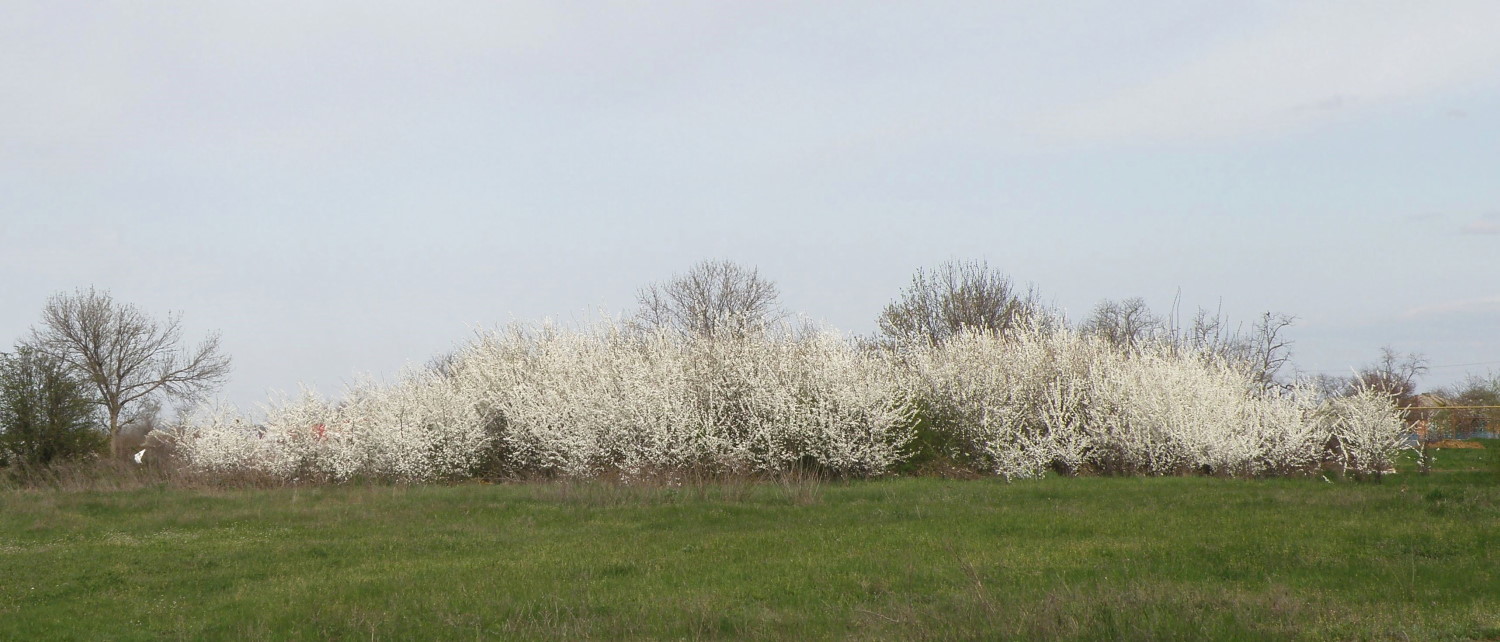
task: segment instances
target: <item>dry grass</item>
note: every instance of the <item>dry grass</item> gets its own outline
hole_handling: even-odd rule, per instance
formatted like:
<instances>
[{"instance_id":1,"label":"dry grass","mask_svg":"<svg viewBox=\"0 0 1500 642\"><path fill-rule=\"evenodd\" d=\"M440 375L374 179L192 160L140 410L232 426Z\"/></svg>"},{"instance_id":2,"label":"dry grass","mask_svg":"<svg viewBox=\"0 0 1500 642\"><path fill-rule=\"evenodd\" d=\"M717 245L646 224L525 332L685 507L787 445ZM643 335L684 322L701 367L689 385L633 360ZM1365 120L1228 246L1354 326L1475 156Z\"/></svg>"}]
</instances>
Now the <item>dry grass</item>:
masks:
<instances>
[{"instance_id":1,"label":"dry grass","mask_svg":"<svg viewBox=\"0 0 1500 642\"><path fill-rule=\"evenodd\" d=\"M1427 443L1425 447L1437 449L1485 449L1484 445L1478 441L1470 440L1445 439Z\"/></svg>"}]
</instances>

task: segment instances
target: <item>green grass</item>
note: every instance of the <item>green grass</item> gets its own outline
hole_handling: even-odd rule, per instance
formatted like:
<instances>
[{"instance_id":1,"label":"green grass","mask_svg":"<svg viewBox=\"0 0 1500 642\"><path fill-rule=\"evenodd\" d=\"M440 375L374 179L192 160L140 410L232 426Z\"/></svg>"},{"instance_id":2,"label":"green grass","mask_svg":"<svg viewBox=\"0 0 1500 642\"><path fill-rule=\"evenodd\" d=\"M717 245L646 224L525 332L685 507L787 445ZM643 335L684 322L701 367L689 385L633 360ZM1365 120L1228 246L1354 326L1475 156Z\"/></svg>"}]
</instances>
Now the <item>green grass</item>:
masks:
<instances>
[{"instance_id":1,"label":"green grass","mask_svg":"<svg viewBox=\"0 0 1500 642\"><path fill-rule=\"evenodd\" d=\"M0 489L0 639L618 639L622 638L1091 639L1500 639L1500 442L1486 450L1438 452L1433 475L1403 472L1378 483L1197 478L1056 478L1026 483L913 479L850 482L726 483L672 488L595 483L428 486L364 486L223 490L161 486L109 491Z\"/></svg>"}]
</instances>

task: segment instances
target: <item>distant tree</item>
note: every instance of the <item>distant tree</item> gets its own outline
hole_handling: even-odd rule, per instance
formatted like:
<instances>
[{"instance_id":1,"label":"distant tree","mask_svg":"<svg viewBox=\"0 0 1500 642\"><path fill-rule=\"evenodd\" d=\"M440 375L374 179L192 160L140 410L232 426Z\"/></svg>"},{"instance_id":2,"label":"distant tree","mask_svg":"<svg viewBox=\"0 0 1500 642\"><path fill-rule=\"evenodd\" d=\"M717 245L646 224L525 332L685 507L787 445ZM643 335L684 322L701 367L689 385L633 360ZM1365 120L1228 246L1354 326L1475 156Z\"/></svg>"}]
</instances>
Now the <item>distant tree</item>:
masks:
<instances>
[{"instance_id":1,"label":"distant tree","mask_svg":"<svg viewBox=\"0 0 1500 642\"><path fill-rule=\"evenodd\" d=\"M111 450L118 458L126 455L120 435L128 410L144 400L161 395L176 398L194 398L219 387L230 370L230 359L220 353L218 334L212 334L193 349L183 349L179 315L170 315L163 321L154 320L132 304L115 302L108 293L91 289L50 297L44 308L40 327L34 329L31 343L40 351L70 366L95 388L95 398L106 414Z\"/></svg>"},{"instance_id":2,"label":"distant tree","mask_svg":"<svg viewBox=\"0 0 1500 642\"><path fill-rule=\"evenodd\" d=\"M104 449L106 441L88 383L82 380L64 363L30 346L20 345L10 354L0 354L0 464L46 465L58 460L96 455Z\"/></svg>"},{"instance_id":3,"label":"distant tree","mask_svg":"<svg viewBox=\"0 0 1500 642\"><path fill-rule=\"evenodd\" d=\"M1081 325L1080 330L1087 334L1097 336L1122 349L1131 350L1146 342L1163 334L1167 328L1162 318L1153 314L1144 300L1138 296L1119 301L1105 300L1097 305L1088 319Z\"/></svg>"},{"instance_id":4,"label":"distant tree","mask_svg":"<svg viewBox=\"0 0 1500 642\"><path fill-rule=\"evenodd\" d=\"M1500 374L1492 374L1486 377L1470 374L1463 381L1439 390L1440 395L1453 405L1480 406L1500 406Z\"/></svg>"},{"instance_id":5,"label":"distant tree","mask_svg":"<svg viewBox=\"0 0 1500 642\"><path fill-rule=\"evenodd\" d=\"M1026 320L1038 318L1043 308L1034 292L1021 293L1013 285L1009 277L991 268L985 262L967 261L948 261L930 272L919 268L906 288L880 314L878 321L880 336L887 342L901 343L920 342L939 344L966 329L1004 331Z\"/></svg>"},{"instance_id":6,"label":"distant tree","mask_svg":"<svg viewBox=\"0 0 1500 642\"><path fill-rule=\"evenodd\" d=\"M1382 346L1380 359L1376 363L1365 366L1356 374L1353 384L1357 389L1370 389L1393 396L1401 407L1413 406L1417 393L1417 382L1428 370L1428 361L1425 356L1414 352L1403 355L1390 346Z\"/></svg>"},{"instance_id":7,"label":"distant tree","mask_svg":"<svg viewBox=\"0 0 1500 642\"><path fill-rule=\"evenodd\" d=\"M637 322L649 328L674 330L686 336L709 337L724 333L741 334L763 328L786 317L779 306L777 285L762 277L755 268L747 268L724 260L705 260L692 267L687 273L675 276L670 281L650 284L638 292Z\"/></svg>"},{"instance_id":8,"label":"distant tree","mask_svg":"<svg viewBox=\"0 0 1500 642\"><path fill-rule=\"evenodd\" d=\"M1320 398L1329 399L1347 396L1354 391L1354 378L1350 376L1342 376L1324 373L1313 373L1306 376L1306 381Z\"/></svg>"},{"instance_id":9,"label":"distant tree","mask_svg":"<svg viewBox=\"0 0 1500 642\"><path fill-rule=\"evenodd\" d=\"M119 438L121 451L129 453L159 443L162 434L153 435L153 431L164 428L172 422L163 403L165 399L150 396L137 404L122 417Z\"/></svg>"},{"instance_id":10,"label":"distant tree","mask_svg":"<svg viewBox=\"0 0 1500 642\"><path fill-rule=\"evenodd\" d=\"M1500 432L1500 374L1491 374L1487 377L1470 374L1463 381L1436 391L1435 397L1441 400L1439 405L1450 406L1455 408L1434 413L1438 418L1449 426L1454 434L1467 434L1480 431Z\"/></svg>"}]
</instances>

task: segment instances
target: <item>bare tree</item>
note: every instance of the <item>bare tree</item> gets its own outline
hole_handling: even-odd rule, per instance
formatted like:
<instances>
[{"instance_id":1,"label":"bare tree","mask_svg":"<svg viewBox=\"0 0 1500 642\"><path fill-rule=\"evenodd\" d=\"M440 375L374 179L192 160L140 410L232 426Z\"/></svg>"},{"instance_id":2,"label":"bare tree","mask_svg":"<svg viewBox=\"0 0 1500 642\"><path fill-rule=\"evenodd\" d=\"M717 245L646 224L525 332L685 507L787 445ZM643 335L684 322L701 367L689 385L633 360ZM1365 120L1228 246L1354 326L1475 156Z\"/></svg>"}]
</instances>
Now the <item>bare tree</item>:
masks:
<instances>
[{"instance_id":1,"label":"bare tree","mask_svg":"<svg viewBox=\"0 0 1500 642\"><path fill-rule=\"evenodd\" d=\"M1164 320L1151 312L1143 298L1136 297L1118 301L1106 300L1098 304L1089 318L1080 328L1083 332L1096 335L1116 346L1126 350L1131 350L1148 341L1163 334L1167 330Z\"/></svg>"},{"instance_id":2,"label":"bare tree","mask_svg":"<svg viewBox=\"0 0 1500 642\"><path fill-rule=\"evenodd\" d=\"M1280 370L1290 359L1292 341L1284 336L1284 330L1294 324L1296 318L1287 314L1273 313L1268 311L1263 313L1254 326L1252 335L1244 344L1248 362L1262 385L1271 386Z\"/></svg>"},{"instance_id":3,"label":"bare tree","mask_svg":"<svg viewBox=\"0 0 1500 642\"><path fill-rule=\"evenodd\" d=\"M654 283L638 291L638 321L647 327L673 329L687 336L708 337L723 333L740 334L763 328L787 316L778 305L778 287L771 281L760 276L756 268L746 268L727 260L704 260L686 272L664 283Z\"/></svg>"},{"instance_id":4,"label":"bare tree","mask_svg":"<svg viewBox=\"0 0 1500 642\"><path fill-rule=\"evenodd\" d=\"M965 329L1003 331L1026 319L1035 318L1042 308L1034 292L1019 293L1007 276L989 267L986 262L966 261L948 261L931 272L919 268L908 287L903 290L898 298L884 308L878 320L880 332L885 340L900 343L923 341L937 345Z\"/></svg>"},{"instance_id":5,"label":"bare tree","mask_svg":"<svg viewBox=\"0 0 1500 642\"><path fill-rule=\"evenodd\" d=\"M127 409L157 394L178 398L193 398L217 388L228 375L231 360L219 352L219 336L212 334L192 350L182 348L180 315L169 315L163 322L150 318L133 304L115 302L108 293L90 289L68 294L59 294L49 299L44 308L41 327L33 329L33 343L50 355L61 360L83 375L98 392L98 402L107 414L111 448L116 456L123 456L120 428L128 418Z\"/></svg>"},{"instance_id":6,"label":"bare tree","mask_svg":"<svg viewBox=\"0 0 1500 642\"><path fill-rule=\"evenodd\" d=\"M1228 329L1228 324L1221 311L1216 311L1211 317L1206 308L1199 308L1185 337L1185 347L1208 354L1229 355L1233 352L1236 341L1235 334Z\"/></svg>"},{"instance_id":7,"label":"bare tree","mask_svg":"<svg viewBox=\"0 0 1500 642\"><path fill-rule=\"evenodd\" d=\"M1355 388L1369 388L1392 395L1403 408L1414 405L1417 389L1417 380L1428 372L1428 361L1424 355L1414 352L1403 355L1389 345L1381 347L1381 356L1376 363L1363 368L1357 373L1354 384Z\"/></svg>"},{"instance_id":8,"label":"bare tree","mask_svg":"<svg viewBox=\"0 0 1500 642\"><path fill-rule=\"evenodd\" d=\"M1325 373L1312 373L1304 376L1306 380L1312 387L1318 396L1324 399L1349 396L1353 391L1353 378L1349 376L1342 376Z\"/></svg>"},{"instance_id":9,"label":"bare tree","mask_svg":"<svg viewBox=\"0 0 1500 642\"><path fill-rule=\"evenodd\" d=\"M1210 313L1207 309L1199 308L1190 326L1184 330L1175 324L1165 331L1174 349L1222 358L1240 364L1249 369L1263 386L1270 387L1276 384L1276 379L1281 369L1290 362L1292 341L1285 336L1285 330L1296 322L1295 316L1267 311L1259 316L1248 335L1242 329L1228 330L1228 323L1222 312ZM1334 389L1340 385L1330 380L1319 384L1320 388Z\"/></svg>"}]
</instances>

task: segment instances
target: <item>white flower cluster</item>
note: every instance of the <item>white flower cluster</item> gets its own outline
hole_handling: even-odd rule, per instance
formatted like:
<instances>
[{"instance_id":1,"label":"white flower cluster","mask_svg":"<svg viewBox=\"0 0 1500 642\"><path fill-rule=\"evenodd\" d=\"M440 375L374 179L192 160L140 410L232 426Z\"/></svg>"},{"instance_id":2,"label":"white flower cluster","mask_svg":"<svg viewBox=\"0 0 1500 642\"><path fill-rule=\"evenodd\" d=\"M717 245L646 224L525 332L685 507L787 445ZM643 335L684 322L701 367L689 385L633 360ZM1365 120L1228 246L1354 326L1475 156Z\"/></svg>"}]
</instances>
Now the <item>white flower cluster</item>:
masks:
<instances>
[{"instance_id":1,"label":"white flower cluster","mask_svg":"<svg viewBox=\"0 0 1500 642\"><path fill-rule=\"evenodd\" d=\"M458 477L468 474L484 455L491 440L485 429L485 415L454 383L427 371L412 371L391 387L364 381L350 389L344 401L334 404L304 390L300 397L273 403L263 424L252 426L225 408L211 408L196 413L173 431L175 451L191 468L213 473L254 472L287 479L327 479L340 481L359 476L415 481Z\"/></svg>"},{"instance_id":2,"label":"white flower cluster","mask_svg":"<svg viewBox=\"0 0 1500 642\"><path fill-rule=\"evenodd\" d=\"M1249 370L1204 354L1186 353L1167 345L1146 345L1127 352L1071 330L1030 327L1006 334L964 333L938 346L915 351L910 357L912 396L922 399L937 429L951 431L967 456L1007 478L1038 477L1050 469L1075 472L1170 474L1186 472L1238 475L1284 474L1315 469L1332 453L1345 470L1362 473L1383 471L1404 444L1405 427L1391 398L1373 393L1323 401L1306 385L1266 389Z\"/></svg>"},{"instance_id":3,"label":"white flower cluster","mask_svg":"<svg viewBox=\"0 0 1500 642\"><path fill-rule=\"evenodd\" d=\"M1401 450L1411 448L1408 432L1400 411L1392 402L1390 396L1370 388L1364 388L1351 396L1330 399L1323 417L1332 435L1332 453L1344 470L1365 474L1372 473L1378 474L1393 468L1395 455Z\"/></svg>"},{"instance_id":4,"label":"white flower cluster","mask_svg":"<svg viewBox=\"0 0 1500 642\"><path fill-rule=\"evenodd\" d=\"M629 474L650 469L702 468L728 470L777 470L799 461L850 474L879 474L898 460L911 432L900 387L878 355L861 352L831 332L691 338L668 332L630 332L608 325L583 333L519 329L483 336L460 355L452 375L467 388L482 391L481 406L493 409L503 425L497 434L506 462L520 469L583 475L614 467Z\"/></svg>"},{"instance_id":5,"label":"white flower cluster","mask_svg":"<svg viewBox=\"0 0 1500 642\"><path fill-rule=\"evenodd\" d=\"M1165 474L1196 472L1237 475L1282 474L1313 470L1330 457L1354 473L1382 471L1404 443L1404 426L1391 400L1373 393L1324 401L1304 387L1267 390L1246 370L1213 358L1148 346L1126 352L1068 329L1034 327L1006 334L965 333L937 346L897 350L864 349L832 332L785 330L704 338L606 323L581 331L519 326L482 335L458 353L442 372L411 370L393 384L360 383L335 403L309 393L272 405L263 424L251 425L224 408L207 408L174 430L176 453L191 468L212 473L253 472L286 479L344 480L365 477L414 481L464 477L485 466L508 473L585 476L612 471L628 476L671 470L767 472L804 464L847 475L879 475L912 455L918 411L957 453L1007 478L1037 477L1046 471Z\"/></svg>"},{"instance_id":6,"label":"white flower cluster","mask_svg":"<svg viewBox=\"0 0 1500 642\"><path fill-rule=\"evenodd\" d=\"M606 324L585 332L519 327L483 335L460 352L442 376L419 370L389 388L366 383L352 389L343 403L331 404L312 395L271 407L266 423L253 430L227 413L207 413L179 429L178 450L189 465L204 471L252 470L286 478L313 477L342 480L357 476L418 480L462 476L490 457L512 472L583 476L614 469L628 475L670 469L774 471L800 463L852 475L880 474L899 460L912 434L909 408L891 368L879 354L861 351L835 333L814 331L691 339L671 332L648 332Z\"/></svg>"}]
</instances>

